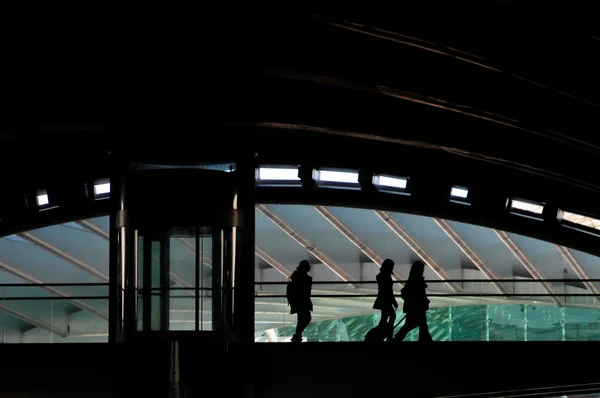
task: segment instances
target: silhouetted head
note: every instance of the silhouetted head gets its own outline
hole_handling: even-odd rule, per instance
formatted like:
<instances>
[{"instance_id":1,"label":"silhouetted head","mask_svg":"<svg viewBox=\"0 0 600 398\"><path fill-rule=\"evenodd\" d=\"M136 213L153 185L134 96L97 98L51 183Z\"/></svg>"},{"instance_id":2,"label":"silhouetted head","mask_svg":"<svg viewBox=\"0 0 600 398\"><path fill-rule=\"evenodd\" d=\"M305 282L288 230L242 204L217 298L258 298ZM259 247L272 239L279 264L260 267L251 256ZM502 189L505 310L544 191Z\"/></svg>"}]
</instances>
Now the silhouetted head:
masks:
<instances>
[{"instance_id":1,"label":"silhouetted head","mask_svg":"<svg viewBox=\"0 0 600 398\"><path fill-rule=\"evenodd\" d=\"M423 277L425 265L422 261L416 261L412 264L409 275L409 279L420 277Z\"/></svg>"},{"instance_id":2,"label":"silhouetted head","mask_svg":"<svg viewBox=\"0 0 600 398\"><path fill-rule=\"evenodd\" d=\"M296 270L307 273L310 272L311 268L311 266L308 260L302 260Z\"/></svg>"},{"instance_id":3,"label":"silhouetted head","mask_svg":"<svg viewBox=\"0 0 600 398\"><path fill-rule=\"evenodd\" d=\"M395 265L394 261L390 259L385 259L382 264L381 269L382 272L392 273L394 265Z\"/></svg>"}]
</instances>

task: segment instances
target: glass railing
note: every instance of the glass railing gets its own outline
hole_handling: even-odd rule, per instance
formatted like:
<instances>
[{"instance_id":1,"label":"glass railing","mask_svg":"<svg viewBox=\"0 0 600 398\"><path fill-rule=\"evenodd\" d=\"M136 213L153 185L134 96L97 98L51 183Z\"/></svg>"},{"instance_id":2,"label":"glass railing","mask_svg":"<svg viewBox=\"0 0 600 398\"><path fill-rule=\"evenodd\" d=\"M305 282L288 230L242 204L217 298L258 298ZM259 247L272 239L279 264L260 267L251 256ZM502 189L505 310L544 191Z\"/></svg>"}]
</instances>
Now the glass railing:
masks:
<instances>
[{"instance_id":1,"label":"glass railing","mask_svg":"<svg viewBox=\"0 0 600 398\"><path fill-rule=\"evenodd\" d=\"M62 343L85 342L108 342L108 284L0 284L0 343Z\"/></svg>"},{"instance_id":2,"label":"glass railing","mask_svg":"<svg viewBox=\"0 0 600 398\"><path fill-rule=\"evenodd\" d=\"M599 280L496 280L470 280L437 281L426 281L430 308L427 312L427 322L434 341L600 341L600 297L585 288L586 284L598 284ZM380 312L372 308L377 292L377 282L313 282L312 293L313 310L311 323L304 332L305 341L325 342L364 341L365 333L380 322ZM286 282L258 282L256 286L255 309L256 342L276 342L289 341L295 330L296 316L291 314L285 295ZM398 281L394 287L400 307L397 313L397 322L403 318L402 301L399 295L402 282ZM418 328L408 334L405 341L418 341ZM396 330L403 326L404 320Z\"/></svg>"}]
</instances>

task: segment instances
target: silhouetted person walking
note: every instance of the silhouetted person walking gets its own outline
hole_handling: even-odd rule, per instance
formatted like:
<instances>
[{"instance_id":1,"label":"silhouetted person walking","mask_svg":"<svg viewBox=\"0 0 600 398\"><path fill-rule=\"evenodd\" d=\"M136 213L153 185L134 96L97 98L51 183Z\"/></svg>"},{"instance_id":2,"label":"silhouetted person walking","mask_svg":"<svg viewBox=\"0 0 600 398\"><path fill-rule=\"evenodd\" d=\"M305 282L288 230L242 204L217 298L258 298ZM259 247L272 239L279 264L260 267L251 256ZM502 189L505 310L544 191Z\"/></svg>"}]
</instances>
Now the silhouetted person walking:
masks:
<instances>
[{"instance_id":1,"label":"silhouetted person walking","mask_svg":"<svg viewBox=\"0 0 600 398\"><path fill-rule=\"evenodd\" d=\"M291 340L293 342L302 342L302 334L311 321L311 313L313 306L311 299L312 277L307 274L311 268L310 263L306 260L302 260L297 268L293 273L290 278L287 289L287 294L288 302L291 308L290 314L297 314L297 322L296 331Z\"/></svg>"},{"instance_id":2,"label":"silhouetted person walking","mask_svg":"<svg viewBox=\"0 0 600 398\"><path fill-rule=\"evenodd\" d=\"M378 293L373 308L376 309L381 310L381 319L378 327L386 330L387 340L391 342L393 334L393 328L396 317L395 312L398 307L398 304L394 296L393 289L393 283L392 274L395 263L390 259L385 259L377 276Z\"/></svg>"},{"instance_id":3,"label":"silhouetted person walking","mask_svg":"<svg viewBox=\"0 0 600 398\"><path fill-rule=\"evenodd\" d=\"M424 281L424 263L420 261L416 261L412 265L407 283L401 290L401 296L404 301L403 311L406 313L406 321L394 338L394 341L402 342L409 331L419 326L419 341L433 341L429 332L426 317L426 312L429 308L429 300L426 295L426 291L427 285Z\"/></svg>"}]
</instances>

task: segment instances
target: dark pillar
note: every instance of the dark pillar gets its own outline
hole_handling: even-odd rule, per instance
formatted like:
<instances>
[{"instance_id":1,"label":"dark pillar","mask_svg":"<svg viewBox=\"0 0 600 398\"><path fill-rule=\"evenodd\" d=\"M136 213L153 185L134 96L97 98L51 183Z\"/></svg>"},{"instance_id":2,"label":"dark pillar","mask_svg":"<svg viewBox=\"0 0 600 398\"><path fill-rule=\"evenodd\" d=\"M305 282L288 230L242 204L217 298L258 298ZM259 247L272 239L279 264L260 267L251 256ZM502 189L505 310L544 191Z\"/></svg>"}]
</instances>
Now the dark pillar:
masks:
<instances>
[{"instance_id":1,"label":"dark pillar","mask_svg":"<svg viewBox=\"0 0 600 398\"><path fill-rule=\"evenodd\" d=\"M254 307L255 261L255 163L254 152L241 154L237 161L237 208L243 213L243 227L237 230L234 295L234 333L244 342L254 342Z\"/></svg>"},{"instance_id":2,"label":"dark pillar","mask_svg":"<svg viewBox=\"0 0 600 398\"><path fill-rule=\"evenodd\" d=\"M109 342L113 343L119 340L122 332L122 299L121 290L122 278L120 265L121 257L120 248L121 244L119 236L120 231L118 219L120 215L122 190L121 183L123 179L121 163L120 160L115 159L112 166L110 182L111 186L110 226L109 237Z\"/></svg>"}]
</instances>

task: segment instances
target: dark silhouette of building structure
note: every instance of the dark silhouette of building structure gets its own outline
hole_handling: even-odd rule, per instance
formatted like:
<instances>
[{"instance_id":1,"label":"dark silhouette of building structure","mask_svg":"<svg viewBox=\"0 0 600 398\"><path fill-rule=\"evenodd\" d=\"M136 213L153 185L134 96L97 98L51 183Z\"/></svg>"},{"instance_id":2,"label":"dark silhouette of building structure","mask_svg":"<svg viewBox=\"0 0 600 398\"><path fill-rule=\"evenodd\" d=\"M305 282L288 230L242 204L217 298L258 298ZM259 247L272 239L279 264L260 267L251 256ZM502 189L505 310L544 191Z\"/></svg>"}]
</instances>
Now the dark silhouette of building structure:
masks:
<instances>
[{"instance_id":1,"label":"dark silhouette of building structure","mask_svg":"<svg viewBox=\"0 0 600 398\"><path fill-rule=\"evenodd\" d=\"M334 11L310 2L283 9L264 3L229 3L222 8L181 9L53 10L38 24L40 51L31 56L29 44L5 58L13 83L4 93L10 104L0 125L0 217L3 339L4 345L0 389L5 395L110 397L137 394L200 396L216 389L231 397L320 396L443 396L534 389L542 395L576 384L580 391L598 389L598 372L583 357L598 350L598 341L566 341L566 324L556 321L557 342L494 342L491 329L489 341L369 346L362 343L255 344L255 306L281 297L264 297L257 276L268 254L257 249L255 231L258 213L301 245L341 285L332 301L362 292L368 310L376 293L340 266L268 207L279 204L368 209L421 259L427 255L390 212L426 216L461 250L456 257L487 279L489 302L523 292L506 288L447 220L492 229L524 275L537 283L554 311L569 306L573 288L587 293L577 309L595 309L599 285L571 249L599 257L600 179L597 166L600 155L600 95L597 23L592 9L500 1L431 2L410 5L366 4L357 10L346 4ZM543 275L514 239L516 235L552 243L557 249L574 283L560 285ZM445 301L459 296L465 279L446 270L430 255L426 271L444 287ZM78 259L87 251L68 239L74 230L104 241L107 261L92 265ZM382 260L348 229L322 210L325 219L362 252L359 262ZM71 339L76 325L90 342L100 334L86 316L94 316L107 323L106 343L56 344ZM296 178L259 180L260 166L296 168ZM357 182L325 180L319 172L355 170ZM11 264L7 243L32 250L22 265ZM73 249L70 254L42 232L56 224L64 227L61 243ZM85 286L61 276L63 262L77 269ZM44 281L37 273L45 253L53 256ZM405 177L402 183L382 184L382 177ZM280 313L262 321L290 324ZM313 281L313 301L326 288ZM421 373L433 361L440 364L437 372ZM398 357L415 366L397 369ZM89 221L105 216L106 226ZM308 378L300 387L296 382L299 374ZM396 266L417 260L406 256ZM577 362L565 370L565 360ZM506 378L506 363L514 371Z\"/></svg>"}]
</instances>

